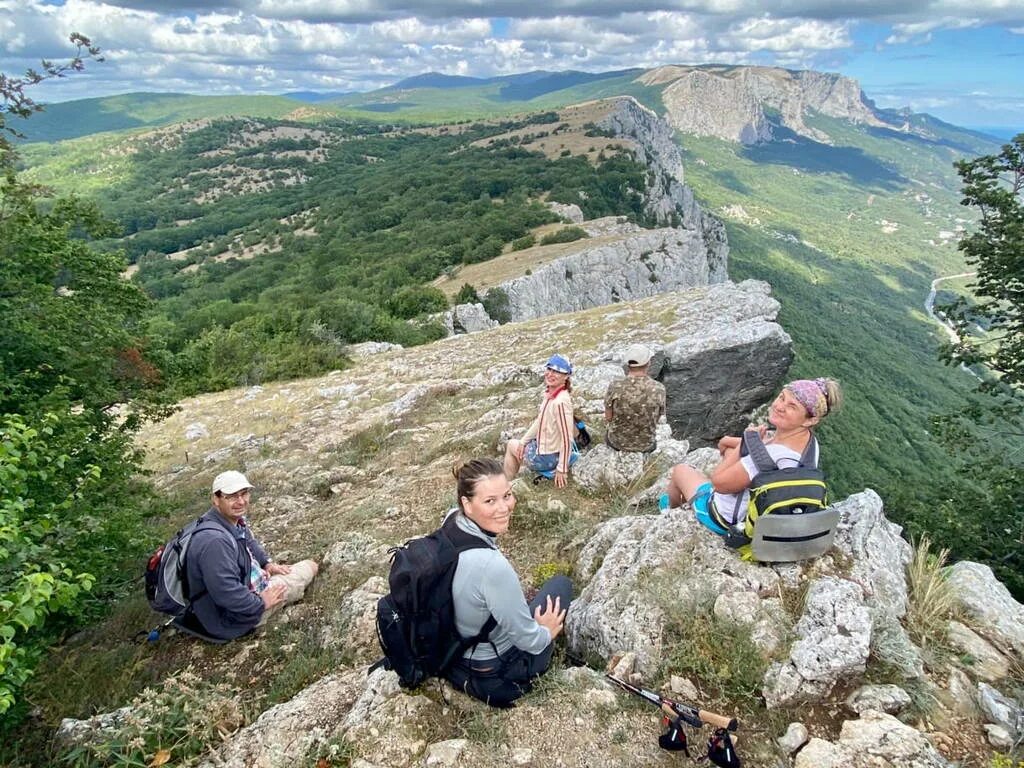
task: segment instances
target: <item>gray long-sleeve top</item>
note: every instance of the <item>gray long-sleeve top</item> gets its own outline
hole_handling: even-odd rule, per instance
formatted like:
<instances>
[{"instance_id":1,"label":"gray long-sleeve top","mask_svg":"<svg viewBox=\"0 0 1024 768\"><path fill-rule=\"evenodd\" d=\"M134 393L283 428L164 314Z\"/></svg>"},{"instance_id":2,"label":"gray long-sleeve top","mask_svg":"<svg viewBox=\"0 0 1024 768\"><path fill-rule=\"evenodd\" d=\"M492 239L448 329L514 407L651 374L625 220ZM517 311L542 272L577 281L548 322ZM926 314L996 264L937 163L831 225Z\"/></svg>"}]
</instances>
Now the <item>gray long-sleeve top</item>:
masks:
<instances>
[{"instance_id":1,"label":"gray long-sleeve top","mask_svg":"<svg viewBox=\"0 0 1024 768\"><path fill-rule=\"evenodd\" d=\"M194 600L192 608L196 617L210 636L226 639L233 639L245 634L257 625L265 608L260 596L248 588L251 561L254 556L262 568L271 560L265 550L246 525L234 525L224 518L214 507L201 517L206 523L203 530L197 531L190 542L186 558L186 564L190 595L198 595L205 589L206 593Z\"/></svg>"},{"instance_id":2,"label":"gray long-sleeve top","mask_svg":"<svg viewBox=\"0 0 1024 768\"><path fill-rule=\"evenodd\" d=\"M517 575L509 562L498 549L493 537L486 534L475 523L460 512L452 511L457 515L456 524L462 530L480 538L488 544L487 548L471 549L460 554L452 586L456 627L463 637L473 637L481 630L489 615L493 615L498 626L489 634L490 643L482 643L466 652L464 657L479 660L495 658L495 648L500 655L513 647L532 654L539 654L552 642L549 630L539 624L531 615Z\"/></svg>"}]
</instances>

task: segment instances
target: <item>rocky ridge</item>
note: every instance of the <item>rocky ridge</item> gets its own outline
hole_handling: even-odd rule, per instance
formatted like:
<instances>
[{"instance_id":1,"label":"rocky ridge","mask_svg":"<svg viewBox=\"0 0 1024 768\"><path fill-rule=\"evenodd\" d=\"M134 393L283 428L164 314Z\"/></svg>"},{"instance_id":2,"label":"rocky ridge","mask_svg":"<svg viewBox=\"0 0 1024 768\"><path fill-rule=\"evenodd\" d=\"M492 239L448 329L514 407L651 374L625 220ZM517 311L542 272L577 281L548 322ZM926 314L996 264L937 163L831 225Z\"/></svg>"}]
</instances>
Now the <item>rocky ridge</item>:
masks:
<instances>
[{"instance_id":1,"label":"rocky ridge","mask_svg":"<svg viewBox=\"0 0 1024 768\"><path fill-rule=\"evenodd\" d=\"M872 126L890 127L875 114L873 106L863 94L857 81L837 74L763 67L661 67L641 75L641 82L664 85L662 96L666 109L666 118L672 127L681 132L714 137L745 144L755 144L774 140L771 114L777 115L778 124L801 136L823 143L832 143L828 135L806 124L805 117L814 112Z\"/></svg>"},{"instance_id":2,"label":"rocky ridge","mask_svg":"<svg viewBox=\"0 0 1024 768\"><path fill-rule=\"evenodd\" d=\"M499 455L504 439L521 431L535 412L542 362L552 350L568 351L577 367L573 395L580 414L598 414L606 385L621 374L621 349L637 340L656 347L655 374L670 386L670 401L712 398L722 382L675 379L701 359L736 366L736 390L720 398L736 412L687 421L674 413L652 460L593 448L580 462L573 485L564 491L520 481L516 517L501 544L528 586L554 567L571 570L579 591L565 631L568 649L597 665L618 656L617 672L713 709L739 714L745 766L950 767L955 760L985 760L989 743L1004 749L1023 734L1012 670L1022 664L1024 610L981 565L957 563L948 578L966 608L956 619L971 654L931 657L910 638L907 544L870 489L837 503L842 522L833 551L813 563L769 566L745 562L699 526L686 508L658 515L653 501L671 464L681 459L700 467L715 462L715 449L688 449L693 436L731 431L778 386L787 365L769 371L750 352L762 346L786 362L791 351L766 284L719 284L495 328L413 349L366 348L354 368L316 379L212 394L184 401L180 411L144 435L156 481L169 492L203 496L213 474L227 467L243 468L259 489L252 525L281 561L324 552L324 567L306 600L285 610L263 636L202 650L183 638L169 638L153 651L159 664L178 648L206 665L205 676L236 682L242 699L261 713L208 749L203 765L248 768L312 764L338 748L357 766L637 766L659 761L654 710L628 706L594 669L559 664L532 695L510 712L493 712L438 683L403 692L390 671L365 672L379 653L371 627L375 601L385 588L386 548L433 527L451 500L450 462L461 455ZM267 705L262 691L274 679L273 651L288 638L291 655L338 654L335 668L278 703ZM67 739L80 743L116 728L118 717L66 723ZM734 699L729 682L751 672L729 666L741 647L756 670L754 689ZM710 644L687 628L719 627ZM612 472L618 461L635 463L631 472ZM585 460L595 481L583 489ZM709 654L707 666L686 665ZM599 438L600 419L589 419Z\"/></svg>"},{"instance_id":3,"label":"rocky ridge","mask_svg":"<svg viewBox=\"0 0 1024 768\"><path fill-rule=\"evenodd\" d=\"M590 246L584 240L574 252L523 275L505 281L485 292L484 305L501 307L501 317L490 318L481 305L460 305L443 314L441 321L450 333L471 332L491 327L494 321L515 322L721 282L727 279L728 245L723 224L699 207L691 189L685 185L681 153L672 138L672 130L663 120L629 96L599 103L595 126L632 142L637 160L648 167L650 180L644 196L644 212L652 221L665 225L656 229L643 229L631 224L609 220L584 221L577 206L559 206L557 210L569 221L580 224L593 236L602 237L602 243Z\"/></svg>"}]
</instances>

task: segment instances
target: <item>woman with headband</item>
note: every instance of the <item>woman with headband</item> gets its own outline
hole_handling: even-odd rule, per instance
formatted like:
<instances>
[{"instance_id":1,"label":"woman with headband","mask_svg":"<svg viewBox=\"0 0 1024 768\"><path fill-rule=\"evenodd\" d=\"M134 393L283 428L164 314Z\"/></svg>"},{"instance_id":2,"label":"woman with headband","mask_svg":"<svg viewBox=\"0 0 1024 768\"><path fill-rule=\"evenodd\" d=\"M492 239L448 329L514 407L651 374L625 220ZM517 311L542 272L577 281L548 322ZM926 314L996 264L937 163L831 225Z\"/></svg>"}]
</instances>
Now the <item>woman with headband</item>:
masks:
<instances>
[{"instance_id":1,"label":"woman with headband","mask_svg":"<svg viewBox=\"0 0 1024 768\"><path fill-rule=\"evenodd\" d=\"M673 468L668 490L669 506L678 507L684 502L692 505L699 521L716 534L725 535L727 528L743 521L746 512L750 485L758 471L752 458L741 455L742 437L725 435L717 445L722 458L709 477L693 467L680 463ZM814 427L828 414L838 409L842 401L842 393L839 383L833 379L819 378L793 381L786 385L770 406L767 419L774 432L763 424L758 430L768 452L779 469L799 466L801 456L811 439ZM819 463L815 450L814 463ZM740 519L731 519L734 514Z\"/></svg>"}]
</instances>

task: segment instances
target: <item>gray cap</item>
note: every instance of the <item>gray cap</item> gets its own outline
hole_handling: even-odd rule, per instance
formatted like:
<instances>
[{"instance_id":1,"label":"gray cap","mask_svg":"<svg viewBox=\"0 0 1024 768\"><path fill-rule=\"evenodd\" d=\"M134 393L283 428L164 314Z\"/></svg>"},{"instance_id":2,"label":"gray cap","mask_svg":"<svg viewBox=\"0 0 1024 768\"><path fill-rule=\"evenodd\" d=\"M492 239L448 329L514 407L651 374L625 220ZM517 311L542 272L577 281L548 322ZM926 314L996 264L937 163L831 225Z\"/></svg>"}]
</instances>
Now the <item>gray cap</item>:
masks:
<instances>
[{"instance_id":1,"label":"gray cap","mask_svg":"<svg viewBox=\"0 0 1024 768\"><path fill-rule=\"evenodd\" d=\"M650 349L644 345L640 344L633 344L626 350L625 357L626 364L630 367L638 367L646 365L649 363L652 355Z\"/></svg>"}]
</instances>

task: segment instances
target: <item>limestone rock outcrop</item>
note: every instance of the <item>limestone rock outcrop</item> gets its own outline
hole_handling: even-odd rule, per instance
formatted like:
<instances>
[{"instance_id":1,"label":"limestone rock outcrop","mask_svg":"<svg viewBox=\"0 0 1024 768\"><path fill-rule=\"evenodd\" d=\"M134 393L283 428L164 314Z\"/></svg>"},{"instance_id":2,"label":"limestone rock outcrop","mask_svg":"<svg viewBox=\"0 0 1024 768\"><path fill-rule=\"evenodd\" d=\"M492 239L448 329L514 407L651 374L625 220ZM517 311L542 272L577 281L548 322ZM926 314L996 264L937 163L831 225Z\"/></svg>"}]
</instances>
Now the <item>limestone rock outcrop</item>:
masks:
<instances>
[{"instance_id":1,"label":"limestone rock outcrop","mask_svg":"<svg viewBox=\"0 0 1024 768\"><path fill-rule=\"evenodd\" d=\"M835 74L764 67L663 67L644 73L643 82L668 83L662 93L667 121L680 132L716 137L749 145L770 141L774 138L771 115L777 115L778 123L797 134L821 142L832 143L826 133L806 125L805 117L815 112L873 126L885 126L863 94L856 80Z\"/></svg>"},{"instance_id":2,"label":"limestone rock outcrop","mask_svg":"<svg viewBox=\"0 0 1024 768\"><path fill-rule=\"evenodd\" d=\"M662 228L622 236L609 242L589 247L585 245L575 252L523 275L504 282L486 292L485 301L493 301L490 294L500 291L507 297L507 319L513 322L621 302L724 281L726 277L726 262L709 253L701 233L695 230Z\"/></svg>"}]
</instances>

